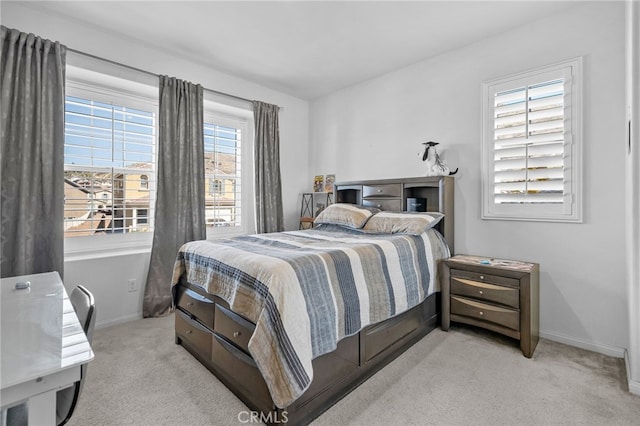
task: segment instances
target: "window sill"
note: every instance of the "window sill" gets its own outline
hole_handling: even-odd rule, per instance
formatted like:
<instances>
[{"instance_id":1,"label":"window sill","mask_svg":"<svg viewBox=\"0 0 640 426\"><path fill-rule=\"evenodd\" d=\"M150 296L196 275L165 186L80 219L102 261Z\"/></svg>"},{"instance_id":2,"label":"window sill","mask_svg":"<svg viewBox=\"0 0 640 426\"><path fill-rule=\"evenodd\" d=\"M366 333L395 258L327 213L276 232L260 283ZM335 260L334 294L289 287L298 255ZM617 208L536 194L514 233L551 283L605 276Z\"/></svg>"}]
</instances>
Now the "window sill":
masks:
<instances>
[{"instance_id":1,"label":"window sill","mask_svg":"<svg viewBox=\"0 0 640 426\"><path fill-rule=\"evenodd\" d=\"M65 243L64 258L65 262L70 261L78 261L92 259L150 253L151 252L153 233L149 232L143 234L87 236L83 237L66 238Z\"/></svg>"},{"instance_id":2,"label":"window sill","mask_svg":"<svg viewBox=\"0 0 640 426\"><path fill-rule=\"evenodd\" d=\"M145 247L126 249L107 249L91 251L73 252L65 252L64 261L69 262L88 260L113 257L134 255L139 254L146 254L151 252L151 246Z\"/></svg>"}]
</instances>

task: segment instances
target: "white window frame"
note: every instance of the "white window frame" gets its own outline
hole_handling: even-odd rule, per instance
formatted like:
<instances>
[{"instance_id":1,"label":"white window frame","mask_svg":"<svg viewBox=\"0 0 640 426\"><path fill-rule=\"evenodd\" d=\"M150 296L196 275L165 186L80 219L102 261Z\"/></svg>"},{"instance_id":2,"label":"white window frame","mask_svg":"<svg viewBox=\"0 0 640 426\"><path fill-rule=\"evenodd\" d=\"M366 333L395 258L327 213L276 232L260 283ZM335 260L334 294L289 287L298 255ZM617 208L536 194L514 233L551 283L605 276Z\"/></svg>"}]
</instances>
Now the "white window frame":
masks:
<instances>
[{"instance_id":1,"label":"white window frame","mask_svg":"<svg viewBox=\"0 0 640 426\"><path fill-rule=\"evenodd\" d=\"M157 90L157 84L153 86L90 70L73 66L67 65L67 71L65 95L93 100L99 102L110 103L153 112L157 120L159 109ZM148 232L135 232L131 233L68 237L64 239L64 247L65 257L69 259L84 258L114 252L148 251L151 247L153 236L153 231ZM152 173L146 173L149 177L150 211L149 223L153 230L153 215L155 204L157 164L157 130L156 128L153 155L154 168Z\"/></svg>"},{"instance_id":2,"label":"white window frame","mask_svg":"<svg viewBox=\"0 0 640 426\"><path fill-rule=\"evenodd\" d=\"M253 112L246 109L225 105L209 99L205 92L204 113L204 122L233 128L240 129L242 137L241 144L241 226L237 227L206 227L207 239L211 240L255 233L255 227L253 177L254 164L253 159L254 140L253 123Z\"/></svg>"},{"instance_id":3,"label":"white window frame","mask_svg":"<svg viewBox=\"0 0 640 426\"><path fill-rule=\"evenodd\" d=\"M482 162L481 167L482 185L482 219L542 221L582 223L583 184L582 167L583 160L582 155L583 138L582 133L582 58L576 58L529 71L482 82ZM563 202L554 204L500 204L494 202L494 93L547 81L559 77L565 78L565 91L564 112L565 116L564 145L564 189Z\"/></svg>"}]
</instances>

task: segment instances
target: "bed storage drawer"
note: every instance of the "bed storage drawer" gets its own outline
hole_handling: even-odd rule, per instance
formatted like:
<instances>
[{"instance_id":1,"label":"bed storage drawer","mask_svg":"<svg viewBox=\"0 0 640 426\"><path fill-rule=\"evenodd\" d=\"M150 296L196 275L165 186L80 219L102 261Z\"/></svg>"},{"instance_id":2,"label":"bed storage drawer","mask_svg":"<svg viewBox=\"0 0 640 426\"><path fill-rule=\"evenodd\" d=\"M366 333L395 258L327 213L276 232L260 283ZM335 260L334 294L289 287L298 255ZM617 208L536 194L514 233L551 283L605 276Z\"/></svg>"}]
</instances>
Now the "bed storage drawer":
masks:
<instances>
[{"instance_id":1,"label":"bed storage drawer","mask_svg":"<svg viewBox=\"0 0 640 426\"><path fill-rule=\"evenodd\" d=\"M420 305L402 314L366 328L363 332L364 340L364 345L363 362L365 363L370 361L390 346L399 341L404 337L418 328L421 324Z\"/></svg>"},{"instance_id":2,"label":"bed storage drawer","mask_svg":"<svg viewBox=\"0 0 640 426\"><path fill-rule=\"evenodd\" d=\"M215 324L214 331L218 334L223 336L229 341L233 343L248 353L248 344L256 326L249 321L235 313L219 305L216 305L215 314Z\"/></svg>"},{"instance_id":3,"label":"bed storage drawer","mask_svg":"<svg viewBox=\"0 0 640 426\"><path fill-rule=\"evenodd\" d=\"M402 199L366 199L368 200L363 200L362 205L366 207L374 207L378 208L382 210L391 211L402 211Z\"/></svg>"},{"instance_id":4,"label":"bed storage drawer","mask_svg":"<svg viewBox=\"0 0 640 426\"><path fill-rule=\"evenodd\" d=\"M363 198L376 197L402 197L402 189L400 184L381 184L379 185L364 185L362 194Z\"/></svg>"},{"instance_id":5,"label":"bed storage drawer","mask_svg":"<svg viewBox=\"0 0 640 426\"><path fill-rule=\"evenodd\" d=\"M212 330L214 326L214 301L207 298L193 291L182 286L177 286L177 306L194 317L199 321Z\"/></svg>"},{"instance_id":6,"label":"bed storage drawer","mask_svg":"<svg viewBox=\"0 0 640 426\"><path fill-rule=\"evenodd\" d=\"M497 303L519 309L519 289L502 286L456 277L452 277L450 290L451 294L464 296L474 298L483 301L487 301Z\"/></svg>"},{"instance_id":7,"label":"bed storage drawer","mask_svg":"<svg viewBox=\"0 0 640 426\"><path fill-rule=\"evenodd\" d=\"M481 321L486 321L501 325L517 331L520 329L520 324L519 311L500 307L475 301L461 297L451 296L451 315L459 315L475 319Z\"/></svg>"},{"instance_id":8,"label":"bed storage drawer","mask_svg":"<svg viewBox=\"0 0 640 426\"><path fill-rule=\"evenodd\" d=\"M239 387L241 392L246 395L251 395L251 401L257 405L256 409L267 412L273 409L273 403L269 391L265 382L253 359L248 355L222 337L214 333L212 346L213 358L216 365L224 366L223 373L229 377L235 386Z\"/></svg>"},{"instance_id":9,"label":"bed storage drawer","mask_svg":"<svg viewBox=\"0 0 640 426\"><path fill-rule=\"evenodd\" d=\"M175 319L175 333L186 345L192 347L200 355L207 360L210 361L212 352L212 333L201 324L191 318L186 314L180 310L176 310Z\"/></svg>"}]
</instances>

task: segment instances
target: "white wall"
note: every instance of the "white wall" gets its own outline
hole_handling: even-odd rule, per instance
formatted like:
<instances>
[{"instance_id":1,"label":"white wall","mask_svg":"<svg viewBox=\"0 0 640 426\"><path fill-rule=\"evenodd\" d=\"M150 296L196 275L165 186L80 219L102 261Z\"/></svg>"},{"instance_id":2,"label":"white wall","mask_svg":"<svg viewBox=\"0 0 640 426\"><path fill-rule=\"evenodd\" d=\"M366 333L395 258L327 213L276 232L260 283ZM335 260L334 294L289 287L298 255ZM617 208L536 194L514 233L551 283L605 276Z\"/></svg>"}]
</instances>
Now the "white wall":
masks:
<instances>
[{"instance_id":1,"label":"white wall","mask_svg":"<svg viewBox=\"0 0 640 426\"><path fill-rule=\"evenodd\" d=\"M336 180L421 176L424 165L418 157L423 141L439 141L443 159L452 167L461 168L456 178L456 252L525 260L541 263L541 329L543 336L621 357L628 344L627 310L625 281L624 194L624 2L613 3L589 3L509 32L416 64L313 101L310 107L310 135L309 180L313 174L336 172ZM481 220L480 176L481 120L481 81L550 64L578 56L584 56L584 212L584 224L572 224Z\"/></svg>"},{"instance_id":2,"label":"white wall","mask_svg":"<svg viewBox=\"0 0 640 426\"><path fill-rule=\"evenodd\" d=\"M283 185L283 199L286 229L297 229L299 217L299 194L308 190L311 185L306 168L308 153L308 102L261 86L144 45L121 34L103 31L98 28L51 13L43 13L35 6L12 2L1 2L2 25L25 32L31 32L45 38L58 41L72 49L155 73L168 75L198 83L206 88L249 99L254 99L283 106L280 115L281 161L281 173ZM72 260L65 261L65 284L69 289L83 283L96 294L98 305L97 326L125 320L141 315L141 289L136 292L126 292L127 279L134 278L140 283L145 283L149 257L148 252L134 254L110 256L92 260L76 257Z\"/></svg>"},{"instance_id":3,"label":"white wall","mask_svg":"<svg viewBox=\"0 0 640 426\"><path fill-rule=\"evenodd\" d=\"M81 284L88 288L96 298L97 312L97 326L102 327L134 319L140 318L142 313L143 291L148 269L150 254L148 248L144 250L117 254L110 253L104 256L97 256L93 255L89 257L75 256L65 258L64 282L68 293L76 286ZM135 291L129 291L128 282L131 278L135 280Z\"/></svg>"}]
</instances>

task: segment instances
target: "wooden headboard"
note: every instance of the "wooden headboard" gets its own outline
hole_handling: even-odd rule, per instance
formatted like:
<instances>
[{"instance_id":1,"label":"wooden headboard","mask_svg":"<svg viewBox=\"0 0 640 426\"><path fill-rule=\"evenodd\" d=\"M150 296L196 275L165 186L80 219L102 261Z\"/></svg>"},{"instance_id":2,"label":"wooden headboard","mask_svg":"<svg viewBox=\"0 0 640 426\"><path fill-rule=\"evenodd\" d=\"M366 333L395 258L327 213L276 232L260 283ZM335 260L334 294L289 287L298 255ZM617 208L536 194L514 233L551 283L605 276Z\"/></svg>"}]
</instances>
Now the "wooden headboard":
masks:
<instances>
[{"instance_id":1,"label":"wooden headboard","mask_svg":"<svg viewBox=\"0 0 640 426\"><path fill-rule=\"evenodd\" d=\"M443 235L449 246L451 253L454 254L454 178L450 176L439 176L435 177L425 177L339 182L333 184L336 197L336 202L357 204L392 211L407 211L407 198L426 198L426 211L437 211L446 215L436 227Z\"/></svg>"}]
</instances>

